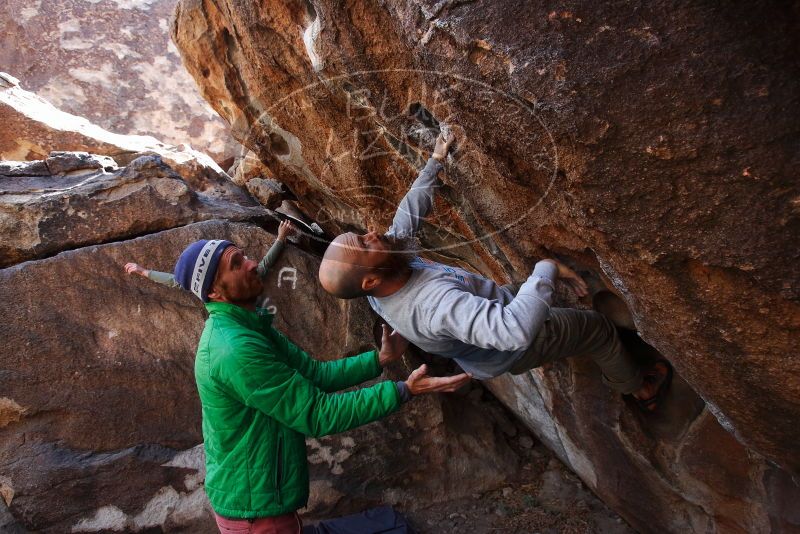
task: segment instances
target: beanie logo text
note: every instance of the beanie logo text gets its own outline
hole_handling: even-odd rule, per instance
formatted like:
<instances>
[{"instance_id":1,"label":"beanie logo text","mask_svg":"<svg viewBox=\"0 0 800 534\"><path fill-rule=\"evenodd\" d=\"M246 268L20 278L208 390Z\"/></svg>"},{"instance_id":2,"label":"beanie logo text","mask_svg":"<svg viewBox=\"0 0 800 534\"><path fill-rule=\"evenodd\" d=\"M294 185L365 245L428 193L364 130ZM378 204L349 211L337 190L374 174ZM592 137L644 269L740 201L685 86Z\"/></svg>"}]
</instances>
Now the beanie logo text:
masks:
<instances>
[{"instance_id":1,"label":"beanie logo text","mask_svg":"<svg viewBox=\"0 0 800 534\"><path fill-rule=\"evenodd\" d=\"M191 285L191 291L199 298L203 301L203 288L208 274L211 261L210 260L216 250L224 240L210 240L205 245L198 256L193 271Z\"/></svg>"}]
</instances>

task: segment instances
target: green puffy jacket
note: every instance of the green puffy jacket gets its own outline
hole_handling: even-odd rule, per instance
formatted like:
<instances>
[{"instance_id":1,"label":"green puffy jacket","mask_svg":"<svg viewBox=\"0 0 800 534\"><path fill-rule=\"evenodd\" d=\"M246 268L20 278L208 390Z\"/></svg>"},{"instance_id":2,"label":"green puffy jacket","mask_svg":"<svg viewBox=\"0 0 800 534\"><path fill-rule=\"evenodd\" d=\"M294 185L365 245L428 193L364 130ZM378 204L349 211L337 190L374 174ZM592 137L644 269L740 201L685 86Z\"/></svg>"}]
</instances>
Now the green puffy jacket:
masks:
<instances>
[{"instance_id":1,"label":"green puffy jacket","mask_svg":"<svg viewBox=\"0 0 800 534\"><path fill-rule=\"evenodd\" d=\"M209 302L206 306L210 314L199 343L195 365L195 374L202 407L202 422L207 470L205 488L213 509L220 515L232 518L250 518L276 516L294 511L307 505L309 486L305 436L317 437L345 431L386 416L399 408L401 400L395 383L388 381L347 393L332 394L378 376L381 372L377 353L372 351L356 356L328 362L315 361L271 326L272 318L263 308L255 312L227 303Z\"/></svg>"}]
</instances>

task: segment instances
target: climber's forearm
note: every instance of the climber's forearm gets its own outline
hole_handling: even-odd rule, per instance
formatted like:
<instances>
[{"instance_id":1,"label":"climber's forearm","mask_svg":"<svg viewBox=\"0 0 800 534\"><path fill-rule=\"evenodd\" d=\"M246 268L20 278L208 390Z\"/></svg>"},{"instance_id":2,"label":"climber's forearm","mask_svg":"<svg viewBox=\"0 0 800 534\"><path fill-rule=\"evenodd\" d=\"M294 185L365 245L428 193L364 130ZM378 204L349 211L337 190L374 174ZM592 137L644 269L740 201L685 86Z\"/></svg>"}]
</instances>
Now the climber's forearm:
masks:
<instances>
[{"instance_id":1,"label":"climber's forearm","mask_svg":"<svg viewBox=\"0 0 800 534\"><path fill-rule=\"evenodd\" d=\"M391 226L386 235L398 237L412 237L417 233L422 221L429 213L433 204L433 197L437 183L437 175L442 166L442 162L434 158L430 158L405 196L400 203L395 215Z\"/></svg>"}]
</instances>

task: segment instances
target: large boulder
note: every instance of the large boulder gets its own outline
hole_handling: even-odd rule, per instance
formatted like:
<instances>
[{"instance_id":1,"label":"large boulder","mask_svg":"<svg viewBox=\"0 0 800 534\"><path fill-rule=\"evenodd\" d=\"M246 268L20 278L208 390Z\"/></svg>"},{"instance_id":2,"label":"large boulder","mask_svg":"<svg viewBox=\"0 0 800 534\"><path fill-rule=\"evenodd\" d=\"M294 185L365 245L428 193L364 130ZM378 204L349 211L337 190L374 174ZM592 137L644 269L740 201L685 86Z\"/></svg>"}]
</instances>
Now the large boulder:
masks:
<instances>
[{"instance_id":1,"label":"large boulder","mask_svg":"<svg viewBox=\"0 0 800 534\"><path fill-rule=\"evenodd\" d=\"M203 458L199 403L193 379L194 352L203 327L204 309L193 295L124 273L122 267L126 261L139 261L154 269L169 270L185 245L199 238L229 238L253 255L262 254L275 238L257 226L209 220L127 241L82 248L0 270L0 318L6 331L0 377L0 526L52 533L110 531L214 532L214 527L203 490ZM410 509L499 487L517 468L518 457L508 445L496 419L483 403L443 395L417 399L393 416L347 433L308 441L312 496L306 518L354 512L375 503L400 503ZM276 326L315 357L327 360L371 348L377 320L363 301L341 301L326 294L316 281L319 259L290 246L268 276L264 304L277 314ZM405 377L404 363L386 371L389 378Z\"/></svg>"},{"instance_id":2,"label":"large boulder","mask_svg":"<svg viewBox=\"0 0 800 534\"><path fill-rule=\"evenodd\" d=\"M265 210L224 177L212 174L190 173L191 180L186 180L156 154L143 154L121 169L112 158L80 152L53 152L47 159L28 162L0 161L0 233L3 237L0 247L0 267L86 245L113 241L180 226L193 222L223 217L236 221L267 216Z\"/></svg>"},{"instance_id":3,"label":"large boulder","mask_svg":"<svg viewBox=\"0 0 800 534\"><path fill-rule=\"evenodd\" d=\"M517 379L501 378L490 387L540 434L600 496L642 531L730 530L789 530L800 525L792 506L799 488L790 478L800 473L799 359L794 358L800 327L798 173L800 68L794 57L800 28L793 8L768 1L736 5L679 5L664 1L634 6L581 1L564 8L520 2L352 2L346 10L329 0L269 2L180 0L172 28L173 38L204 97L233 127L234 133L329 232L385 226L443 124L460 133L457 151L451 159L423 240L434 256L465 264L501 282L523 279L542 254L558 256L621 297L642 340L673 363L679 376L664 426L652 418L639 418L599 385L598 374L581 362L562 363ZM670 515L675 507L692 513Z\"/></svg>"},{"instance_id":4,"label":"large boulder","mask_svg":"<svg viewBox=\"0 0 800 534\"><path fill-rule=\"evenodd\" d=\"M176 0L158 0L130 1L100 0L85 2L7 0L0 7L0 67L20 78L26 86L67 112L85 117L104 128L124 134L153 135L171 144L188 143L220 162L230 160L238 151L230 139L227 127L202 98L181 64L180 58L168 35L169 21Z\"/></svg>"}]
</instances>

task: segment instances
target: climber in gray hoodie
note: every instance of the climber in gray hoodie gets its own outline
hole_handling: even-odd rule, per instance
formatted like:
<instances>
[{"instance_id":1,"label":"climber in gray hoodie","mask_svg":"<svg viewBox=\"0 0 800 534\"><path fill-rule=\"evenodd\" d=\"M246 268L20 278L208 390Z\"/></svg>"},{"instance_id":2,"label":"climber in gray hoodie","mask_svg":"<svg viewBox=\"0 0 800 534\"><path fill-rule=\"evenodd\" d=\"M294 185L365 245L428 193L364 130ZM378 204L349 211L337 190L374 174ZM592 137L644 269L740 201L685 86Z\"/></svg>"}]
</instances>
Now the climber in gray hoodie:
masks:
<instances>
[{"instance_id":1,"label":"climber in gray hoodie","mask_svg":"<svg viewBox=\"0 0 800 534\"><path fill-rule=\"evenodd\" d=\"M516 292L474 273L421 258L415 254L413 244L422 220L430 212L439 172L451 141L440 136L431 157L401 202L388 231L383 236L374 231L363 235L348 233L338 236L328 248L320 266L319 279L326 291L338 297L347 299L366 296L372 308L397 332L426 352L453 359L475 378L486 379L508 372L519 374L564 357L588 355L601 367L604 382L616 391L634 396L645 410L653 410L670 382L672 370L667 361L661 360L643 371L633 360L621 344L614 326L604 315L591 311L551 307L555 280L565 282L580 298L588 294L586 283L573 270L556 260L546 259L538 262L527 280Z\"/></svg>"}]
</instances>

